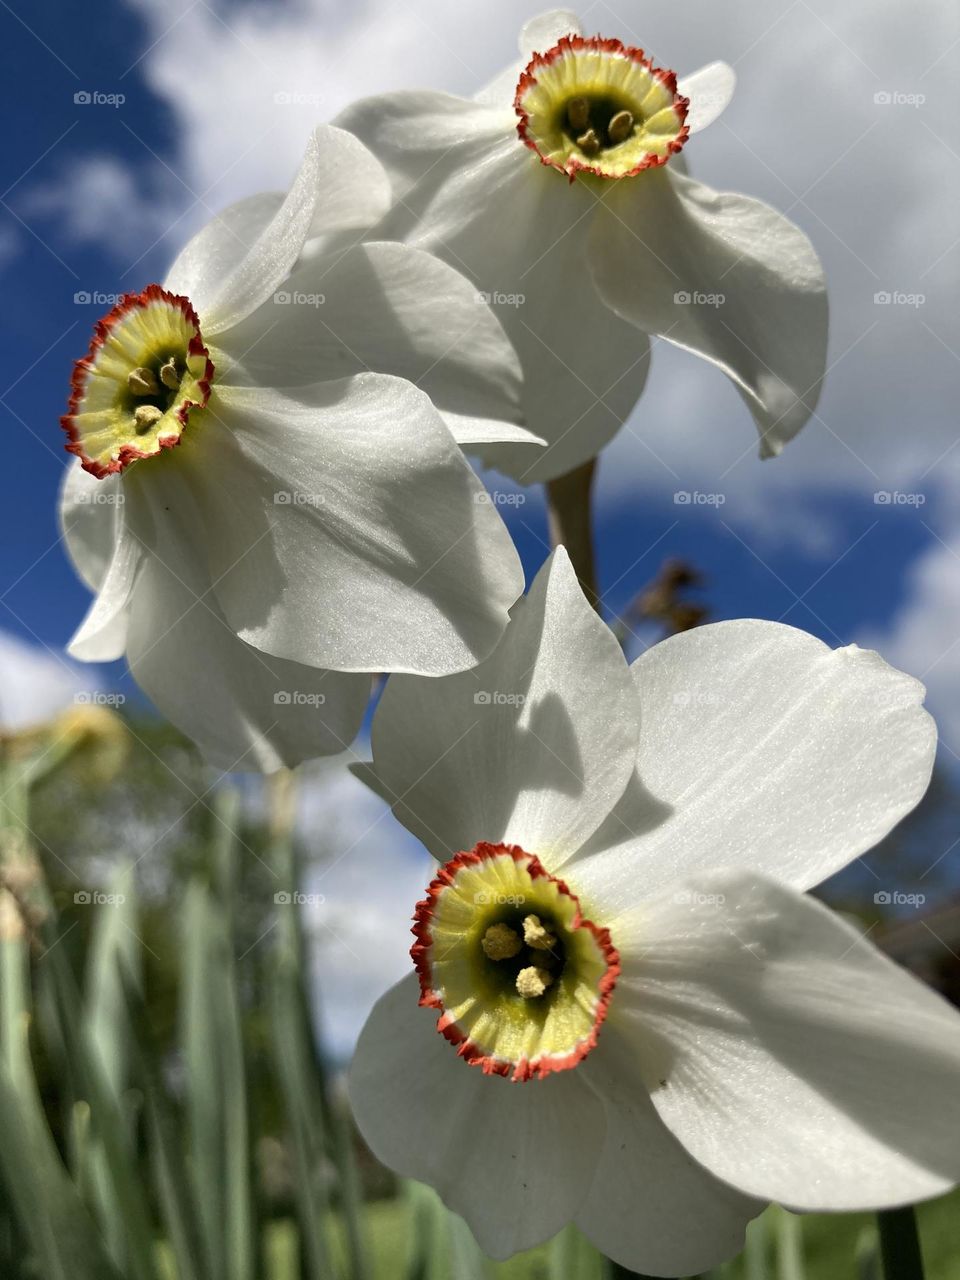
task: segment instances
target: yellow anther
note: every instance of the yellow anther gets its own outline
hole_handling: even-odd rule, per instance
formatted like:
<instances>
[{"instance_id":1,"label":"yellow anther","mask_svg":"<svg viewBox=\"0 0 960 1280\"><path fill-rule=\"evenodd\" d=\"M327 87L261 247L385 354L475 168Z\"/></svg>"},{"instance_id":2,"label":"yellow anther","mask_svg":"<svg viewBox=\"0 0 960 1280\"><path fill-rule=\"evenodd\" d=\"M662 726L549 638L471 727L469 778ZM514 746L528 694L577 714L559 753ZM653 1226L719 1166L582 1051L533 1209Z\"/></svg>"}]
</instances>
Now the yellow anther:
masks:
<instances>
[{"instance_id":1,"label":"yellow anther","mask_svg":"<svg viewBox=\"0 0 960 1280\"><path fill-rule=\"evenodd\" d=\"M130 372L127 379L128 388L133 394L144 396L158 394L160 389L155 374L149 369L145 367L137 367Z\"/></svg>"},{"instance_id":2,"label":"yellow anther","mask_svg":"<svg viewBox=\"0 0 960 1280\"><path fill-rule=\"evenodd\" d=\"M583 153L589 156L596 155L600 150L600 142L598 136L593 128L590 128L576 139L577 145Z\"/></svg>"},{"instance_id":3,"label":"yellow anther","mask_svg":"<svg viewBox=\"0 0 960 1280\"><path fill-rule=\"evenodd\" d=\"M513 958L519 953L522 948L523 943L516 931L501 922L488 927L481 942L482 949L487 957L495 961Z\"/></svg>"},{"instance_id":4,"label":"yellow anther","mask_svg":"<svg viewBox=\"0 0 960 1280\"><path fill-rule=\"evenodd\" d=\"M627 110L621 110L614 115L609 122L607 131L610 144L617 145L625 141L632 134L635 122L632 113Z\"/></svg>"},{"instance_id":5,"label":"yellow anther","mask_svg":"<svg viewBox=\"0 0 960 1280\"><path fill-rule=\"evenodd\" d=\"M548 951L555 947L558 939L543 926L538 916L534 914L530 914L523 920L524 940L529 947L539 950Z\"/></svg>"},{"instance_id":6,"label":"yellow anther","mask_svg":"<svg viewBox=\"0 0 960 1280\"><path fill-rule=\"evenodd\" d=\"M519 994L527 999L537 998L543 995L546 990L553 982L553 975L546 970L536 966L527 966L518 973L516 981L516 988Z\"/></svg>"},{"instance_id":7,"label":"yellow anther","mask_svg":"<svg viewBox=\"0 0 960 1280\"><path fill-rule=\"evenodd\" d=\"M567 120L572 130L576 133L582 132L589 126L590 118L589 101L584 97L577 97L570 100L567 106Z\"/></svg>"},{"instance_id":8,"label":"yellow anther","mask_svg":"<svg viewBox=\"0 0 960 1280\"><path fill-rule=\"evenodd\" d=\"M134 413L134 418L138 432L144 433L151 429L163 416L162 410L152 405L142 405L137 407Z\"/></svg>"},{"instance_id":9,"label":"yellow anther","mask_svg":"<svg viewBox=\"0 0 960 1280\"><path fill-rule=\"evenodd\" d=\"M173 390L179 389L181 380L180 375L177 371L176 365L174 357L170 357L161 367L160 372L160 378L166 388Z\"/></svg>"}]
</instances>

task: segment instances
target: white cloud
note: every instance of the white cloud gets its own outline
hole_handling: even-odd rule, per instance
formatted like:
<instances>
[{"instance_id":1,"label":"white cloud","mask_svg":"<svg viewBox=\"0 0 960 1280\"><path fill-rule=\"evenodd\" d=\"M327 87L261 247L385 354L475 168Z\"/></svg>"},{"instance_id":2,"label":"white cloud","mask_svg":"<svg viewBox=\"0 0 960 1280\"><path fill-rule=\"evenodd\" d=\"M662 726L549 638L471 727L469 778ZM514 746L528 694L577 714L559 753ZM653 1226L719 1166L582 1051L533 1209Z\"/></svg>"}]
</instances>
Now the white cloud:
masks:
<instances>
[{"instance_id":1,"label":"white cloud","mask_svg":"<svg viewBox=\"0 0 960 1280\"><path fill-rule=\"evenodd\" d=\"M955 441L952 389L960 348L954 300L960 280L960 248L953 215L960 193L955 83L960 55L949 5L928 5L917 15L895 0L861 0L822 12L807 0L718 4L715 0L654 10L628 0L584 4L584 25L643 45L663 63L685 71L721 56L736 65L740 89L726 115L687 147L693 170L711 184L752 193L789 212L812 237L828 269L832 304L831 368L819 415L779 460L760 466L750 416L722 374L659 343L648 392L601 468L600 501L661 500L679 487L724 491L727 519L775 538L801 539L811 548L830 544L831 528L809 513L812 494L853 492L868 499L879 488L926 486L936 494L939 458ZM127 0L144 20L143 52L136 70L169 107L179 126L178 154L170 162L184 188L175 189L158 173L151 190L171 197L181 215L169 236L170 250L213 211L251 191L283 187L293 173L310 128L357 96L421 84L467 94L514 58L518 25L542 5L520 10L506 1L370 0L347 8L324 0L206 5L184 0ZM73 181L71 208L88 199L91 213L73 212L74 234L114 233L97 209L113 208L125 228L124 210L144 208L174 221L162 198L138 198L131 185L99 165ZM923 293L923 306L874 305L875 292ZM150 217L139 239L141 252L156 238ZM925 98L911 107L903 95Z\"/></svg>"},{"instance_id":2,"label":"white cloud","mask_svg":"<svg viewBox=\"0 0 960 1280\"><path fill-rule=\"evenodd\" d=\"M64 239L76 244L107 244L118 256L129 257L141 255L166 236L178 215L180 202L175 189L179 184L159 167L147 167L142 175L109 154L71 160L55 181L31 188L21 204L24 214L57 219Z\"/></svg>"},{"instance_id":3,"label":"white cloud","mask_svg":"<svg viewBox=\"0 0 960 1280\"><path fill-rule=\"evenodd\" d=\"M101 688L95 669L77 667L67 659L52 651L26 641L8 632L0 631L0 732L14 732L39 725L53 718L76 702L78 695L89 695Z\"/></svg>"},{"instance_id":4,"label":"white cloud","mask_svg":"<svg viewBox=\"0 0 960 1280\"><path fill-rule=\"evenodd\" d=\"M705 0L653 9L634 0L600 0L580 8L585 27L640 43L662 63L686 72L720 56L736 66L739 90L726 114L686 148L694 173L715 186L749 192L789 213L812 237L828 271L832 308L831 365L818 415L777 460L760 464L750 415L725 376L686 353L657 342L647 393L600 466L600 507L643 502L673 519L672 494L679 489L724 493L723 518L762 546L790 541L817 555L845 549L842 500L850 494L868 502L879 489L921 489L932 514L940 509L953 463L959 464L954 405L960 338L955 300L960 284L960 245L954 215L960 196L960 113L956 112L959 53L950 6L930 4L909 12L896 0L852 0L838 11L815 0L741 0L736 4ZM96 157L65 171L62 190L33 193L61 215L69 236L101 239L121 250L125 267L164 235L168 257L214 210L254 190L283 188L294 171L310 128L359 95L424 85L468 94L514 58L517 30L544 2L518 7L507 0L365 0L349 7L327 0L198 4L191 0L126 0L144 22L135 70L167 106L177 125L177 148L161 160L145 150L134 172L110 157ZM880 292L924 295L923 305L874 304ZM136 267L119 282L132 288Z\"/></svg>"},{"instance_id":5,"label":"white cloud","mask_svg":"<svg viewBox=\"0 0 960 1280\"><path fill-rule=\"evenodd\" d=\"M888 626L865 633L858 641L865 646L878 649L888 661L923 680L928 690L927 704L938 723L941 739L953 765L960 759L960 578L960 526L955 528L933 543L912 565L908 575L904 602Z\"/></svg>"},{"instance_id":6,"label":"white cloud","mask_svg":"<svg viewBox=\"0 0 960 1280\"><path fill-rule=\"evenodd\" d=\"M4 271L9 263L13 261L18 252L21 237L13 227L2 225L0 229L0 274Z\"/></svg>"}]
</instances>

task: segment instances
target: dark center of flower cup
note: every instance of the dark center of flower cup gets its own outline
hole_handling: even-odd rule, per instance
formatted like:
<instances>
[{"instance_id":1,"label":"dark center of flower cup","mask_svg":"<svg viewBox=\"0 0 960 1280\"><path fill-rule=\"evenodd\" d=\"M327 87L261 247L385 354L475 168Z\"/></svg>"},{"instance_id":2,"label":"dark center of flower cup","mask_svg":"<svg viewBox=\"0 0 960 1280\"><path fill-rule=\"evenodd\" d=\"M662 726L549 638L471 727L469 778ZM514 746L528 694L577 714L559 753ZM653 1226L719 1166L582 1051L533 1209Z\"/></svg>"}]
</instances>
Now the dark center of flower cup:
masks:
<instances>
[{"instance_id":1,"label":"dark center of flower cup","mask_svg":"<svg viewBox=\"0 0 960 1280\"><path fill-rule=\"evenodd\" d=\"M439 1010L438 1029L468 1063L521 1082L573 1067L595 1046L619 970L619 958L608 931L583 918L578 900L563 881L549 874L537 858L516 846L481 844L449 861L429 887L427 898L418 904L413 931L417 940L411 951L421 982L421 1004Z\"/></svg>"},{"instance_id":2,"label":"dark center of flower cup","mask_svg":"<svg viewBox=\"0 0 960 1280\"><path fill-rule=\"evenodd\" d=\"M586 155L596 155L603 151L608 151L627 142L634 135L638 122L631 105L606 95L598 96L579 95L567 101L557 122L559 130Z\"/></svg>"},{"instance_id":3,"label":"dark center of flower cup","mask_svg":"<svg viewBox=\"0 0 960 1280\"><path fill-rule=\"evenodd\" d=\"M481 939L481 949L486 959L490 981L499 983L505 991L514 991L525 999L542 999L548 1002L551 989L558 990L557 980L562 978L566 959L566 950L559 930L548 915L543 919L535 913L514 909L487 926Z\"/></svg>"}]
</instances>

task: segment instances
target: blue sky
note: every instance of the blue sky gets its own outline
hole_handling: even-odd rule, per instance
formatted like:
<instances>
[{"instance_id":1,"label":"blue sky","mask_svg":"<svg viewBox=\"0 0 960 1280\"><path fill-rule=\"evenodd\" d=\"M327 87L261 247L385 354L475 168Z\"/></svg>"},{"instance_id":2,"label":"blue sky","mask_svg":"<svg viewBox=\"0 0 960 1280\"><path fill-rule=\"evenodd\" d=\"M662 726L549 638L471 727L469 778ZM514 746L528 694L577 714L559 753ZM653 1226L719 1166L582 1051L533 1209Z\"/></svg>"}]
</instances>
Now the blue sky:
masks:
<instances>
[{"instance_id":1,"label":"blue sky","mask_svg":"<svg viewBox=\"0 0 960 1280\"><path fill-rule=\"evenodd\" d=\"M950 305L959 267L951 220L929 215L955 208L960 163L948 132L958 53L943 41L959 23L947 5L924 5L920 22L900 31L893 7L850 6L845 21L784 0L775 8L707 5L693 30L664 13L644 15L666 45L659 58L687 70L712 56L725 56L737 66L740 92L712 152L690 156L706 180L746 189L790 210L820 249L830 275L834 323L830 373L819 416L779 460L761 465L753 455L751 422L722 375L660 343L647 395L603 463L598 520L601 579L610 611L619 612L668 555L683 555L704 571L712 616L780 616L833 642L887 637L891 657L921 674L936 652L921 653L911 668L902 633L924 631L922 608L944 609L943 590L918 601L918 584L952 548L956 346ZM0 211L3 418L15 478L5 504L8 533L0 549L1 627L60 651L87 600L58 544L54 502L64 460L59 426L72 360L83 353L103 298L158 279L185 236L230 197L283 182L314 119L331 115L356 90L427 82L467 93L511 56L516 20L505 5L494 6L482 38L457 48L477 6L464 9L462 33L435 4L420 9L421 27L401 68L378 46L404 6L369 2L348 18L323 3L277 5L269 12L246 5L113 0L98 9L95 27L77 5L5 6L0 12L9 65L3 206ZM545 555L545 522L539 494L530 491L524 507L503 507L531 573ZM804 75L810 99L799 128L779 61L806 42L822 70ZM582 10L587 26L636 40L642 6L623 1ZM903 176L885 176L882 200L868 201L875 159L893 149ZM874 285L923 295L923 306L876 307ZM719 508L679 507L672 495L698 489L723 493ZM919 491L923 505L877 506L874 492ZM273 104L279 88L309 100L294 111ZM918 106L874 103L870 93L924 99ZM817 110L838 121L825 145ZM797 203L812 173L816 194ZM927 628L949 637L952 619Z\"/></svg>"},{"instance_id":2,"label":"blue sky","mask_svg":"<svg viewBox=\"0 0 960 1280\"><path fill-rule=\"evenodd\" d=\"M960 238L960 15L948 0L929 0L905 13L897 0L848 0L841 13L821 0L690 0L681 7L618 0L582 6L586 28L644 45L663 64L685 72L722 57L738 69L738 94L723 118L688 148L694 174L713 185L748 192L788 211L814 241L828 271L832 313L830 367L818 415L776 461L759 463L750 416L725 377L684 353L657 343L647 390L637 412L601 460L597 526L601 585L609 612L619 613L668 556L684 556L704 573L703 598L714 618L756 616L786 620L833 643L868 642L928 684L950 768L960 752L960 458L958 430ZM56 496L66 458L60 426L73 360L85 352L94 320L108 308L83 296L118 294L158 279L185 238L222 205L252 191L281 187L290 178L312 123L331 116L357 94L420 84L469 94L513 58L519 21L539 11L537 3L365 0L350 7L314 0L255 6L228 0L107 0L94 8L53 0L44 6L0 0L0 27L7 59L0 244L0 403L8 469L0 557L0 628L59 658L89 600L58 543ZM542 497L531 489L523 504L502 507L531 578L547 552ZM679 505L678 491L720 493L721 506ZM119 664L99 678L134 697L133 685ZM911 502L877 503L877 492L913 495ZM371 823L350 788L364 839ZM885 291L915 302L877 303ZM296 107L277 105L277 94L298 99Z\"/></svg>"},{"instance_id":3,"label":"blue sky","mask_svg":"<svg viewBox=\"0 0 960 1280\"><path fill-rule=\"evenodd\" d=\"M917 291L914 266L890 278L891 245L908 232L917 206L956 195L959 162L950 153L944 110L956 50L922 75L939 46L915 29L913 51L899 40L891 8L886 45L867 18L844 32L806 5L754 6L759 23L742 30L705 7L706 32L655 18L669 47L657 56L688 70L712 55L736 61L741 85L716 161L706 150L698 173L788 206L824 158L795 143L795 111L774 72L790 41L820 42L847 75L846 86L831 63L807 77L814 106L833 93L842 111L825 159L850 155L818 184L817 197L792 212L816 242L831 274L836 387L829 379L820 415L779 460L761 465L753 456L751 423L723 376L670 349L656 350L650 388L634 421L604 460L599 519L600 577L616 612L669 555L683 554L704 570L713 615L782 617L834 643L891 631L910 602L914 572L942 535L946 462L923 477L923 506L878 507L873 492L912 484L949 444L957 360L948 330L933 339L920 328L933 308L879 312L867 295L874 284ZM9 66L4 206L0 208L0 260L4 283L2 409L15 482L9 487L0 573L5 608L0 625L59 650L81 615L86 600L57 543L55 498L63 460L59 426L72 360L84 351L93 322L107 306L74 301L76 295L115 294L161 276L178 243L226 198L281 181L284 155L295 158L311 118L331 114L345 98L344 48L365 65L362 89L428 80L467 92L511 55L515 18L499 5L468 67L454 44L457 32L427 8L416 61L402 75L387 57L377 76L368 45L398 6L360 5L351 22L325 5L277 5L255 30L281 34L251 69L250 15L265 12L240 5L113 3L98 7L94 28L82 8L63 3L0 9ZM842 108L887 83L896 92L928 90L924 105L866 112L866 132L897 148L921 130L933 179L910 190L889 179L887 205L862 203L862 174L849 172L851 159L864 154L859 118L844 132ZM276 85L315 89L317 105L280 119L260 149L243 158L244 128L198 122L234 117L244 104L244 84L258 112ZM507 512L529 571L544 555L545 522L538 494L531 493L524 507ZM632 39L642 6L587 8L586 24ZM929 296L956 278L958 253L944 229L942 258L923 282ZM674 504L675 490L724 491L722 508L695 509ZM316 60L290 69L289 49L299 35ZM195 153L215 138L225 149L205 173ZM912 421L891 422L890 388L912 409ZM331 88L324 48L327 41L338 50L338 83ZM949 10L927 5L932 37ZM916 353L923 348L937 375L917 368ZM206 56L212 60L209 100L202 97ZM221 97L225 80L235 101Z\"/></svg>"}]
</instances>

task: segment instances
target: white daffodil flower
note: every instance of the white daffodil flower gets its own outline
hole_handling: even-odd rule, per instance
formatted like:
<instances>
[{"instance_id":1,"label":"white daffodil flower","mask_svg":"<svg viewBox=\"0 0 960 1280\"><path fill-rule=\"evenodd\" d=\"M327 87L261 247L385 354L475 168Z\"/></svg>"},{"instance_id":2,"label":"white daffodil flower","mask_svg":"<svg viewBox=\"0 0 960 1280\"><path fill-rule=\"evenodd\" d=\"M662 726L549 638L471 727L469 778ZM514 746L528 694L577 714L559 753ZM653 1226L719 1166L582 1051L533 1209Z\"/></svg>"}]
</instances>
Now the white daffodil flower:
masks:
<instances>
[{"instance_id":1,"label":"white daffodil flower","mask_svg":"<svg viewBox=\"0 0 960 1280\"><path fill-rule=\"evenodd\" d=\"M460 450L478 441L534 439L519 426L519 363L500 325L468 280L444 263L404 244L357 242L389 204L389 182L379 163L349 134L326 125L316 131L288 195L259 195L228 208L189 242L161 284L127 296L97 325L88 355L77 362L65 428L78 463L66 475L61 519L72 559L97 598L69 648L74 657L102 661L126 655L133 674L160 709L222 767L271 769L346 748L359 728L374 672L395 670L435 676L471 666L496 645L524 583L520 564L505 527Z\"/></svg>"},{"instance_id":2,"label":"white daffodil flower","mask_svg":"<svg viewBox=\"0 0 960 1280\"><path fill-rule=\"evenodd\" d=\"M827 303L823 271L809 240L797 227L764 203L733 193L715 191L687 175L680 152L692 135L716 119L732 96L735 74L724 63L713 63L683 80L655 66L643 51L612 39L584 38L576 15L556 10L525 25L520 38L522 60L471 101L440 92L400 91L359 101L337 118L381 158L394 184L396 206L376 234L429 248L468 274L493 302L523 362L525 421L550 447L537 453L503 445L482 450L486 462L526 483L553 479L596 456L628 417L643 389L650 354L647 334L659 336L714 363L730 377L746 401L759 431L761 456L775 455L799 431L815 407L825 366Z\"/></svg>"},{"instance_id":3,"label":"white daffodil flower","mask_svg":"<svg viewBox=\"0 0 960 1280\"><path fill-rule=\"evenodd\" d=\"M920 800L930 777L937 736L918 682L854 646L832 651L818 639L785 625L751 619L704 626L657 644L629 668L611 632L587 605L562 548L540 573L497 649L478 669L432 682L392 676L373 721L373 764L359 770L443 865L415 912L414 972L377 1003L359 1040L349 1082L357 1122L374 1153L394 1170L432 1184L497 1259L534 1245L574 1220L604 1253L642 1274L690 1276L738 1253L746 1222L770 1199L799 1210L855 1210L907 1203L943 1192L960 1177L960 1017L942 1000L883 956L850 926L804 892L872 847Z\"/></svg>"}]
</instances>

